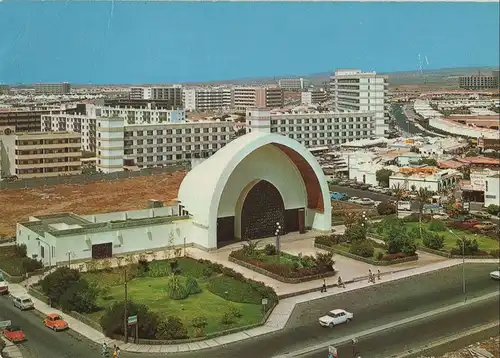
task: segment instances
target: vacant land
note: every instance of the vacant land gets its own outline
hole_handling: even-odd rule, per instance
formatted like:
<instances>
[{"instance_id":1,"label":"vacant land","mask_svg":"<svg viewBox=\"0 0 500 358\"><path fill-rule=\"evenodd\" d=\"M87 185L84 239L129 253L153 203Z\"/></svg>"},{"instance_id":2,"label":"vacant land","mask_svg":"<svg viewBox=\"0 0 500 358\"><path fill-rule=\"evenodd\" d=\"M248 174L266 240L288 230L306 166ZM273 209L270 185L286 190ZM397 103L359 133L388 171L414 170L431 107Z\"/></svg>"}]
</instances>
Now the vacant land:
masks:
<instances>
[{"instance_id":1,"label":"vacant land","mask_svg":"<svg viewBox=\"0 0 500 358\"><path fill-rule=\"evenodd\" d=\"M0 190L0 236L15 236L16 222L27 221L29 216L44 215L62 212L72 212L83 215L88 214L142 209L147 208L147 199L157 199L168 203L177 197L179 185L187 172L173 172L175 173L162 174L121 180L96 182L80 185L62 185L29 189L10 189Z\"/></svg>"}]
</instances>

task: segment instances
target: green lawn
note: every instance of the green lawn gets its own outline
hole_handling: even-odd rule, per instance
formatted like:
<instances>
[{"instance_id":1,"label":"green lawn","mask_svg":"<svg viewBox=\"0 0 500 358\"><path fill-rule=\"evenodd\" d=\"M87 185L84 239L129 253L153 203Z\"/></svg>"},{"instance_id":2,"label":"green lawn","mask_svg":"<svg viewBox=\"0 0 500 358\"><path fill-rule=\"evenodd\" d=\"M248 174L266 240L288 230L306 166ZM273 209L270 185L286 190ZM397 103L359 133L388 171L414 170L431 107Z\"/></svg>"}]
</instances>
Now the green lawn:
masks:
<instances>
[{"instance_id":1,"label":"green lawn","mask_svg":"<svg viewBox=\"0 0 500 358\"><path fill-rule=\"evenodd\" d=\"M259 323L263 317L262 305L232 302L212 293L206 289L207 280L198 278L198 276L193 274L197 279L202 292L182 300L173 300L168 297L167 286L167 277L139 277L128 282L128 294L130 299L137 303L145 304L153 311L166 316L172 315L180 318L188 329L190 336L192 332L191 321L198 316L206 316L208 324L204 332L207 334L242 326ZM90 314L90 318L97 322L104 313L104 308L124 299L124 288L120 274L113 272L102 272L83 274L83 277L90 281L98 281L100 286L110 287L106 297L99 297L97 303L103 310ZM242 315L233 325L225 325L220 322L221 317L230 307L234 307L239 309ZM184 266L179 259L180 267Z\"/></svg>"},{"instance_id":2,"label":"green lawn","mask_svg":"<svg viewBox=\"0 0 500 358\"><path fill-rule=\"evenodd\" d=\"M452 229L459 237L467 239L473 239L475 238L478 242L480 250L489 252L492 250L499 248L499 242L487 236L479 234L475 234L457 229ZM444 250L449 251L454 248L456 248L457 237L451 233L447 230L443 231L437 232L436 233L444 236ZM409 222L405 224L410 228L419 228L419 222ZM422 223L422 228L423 228L428 230L429 223Z\"/></svg>"},{"instance_id":3,"label":"green lawn","mask_svg":"<svg viewBox=\"0 0 500 358\"><path fill-rule=\"evenodd\" d=\"M386 254L386 250L382 248L375 246L374 254L372 257L368 257L368 259L377 260L379 253L380 252L384 255ZM343 244L334 245L333 248L346 252L349 252L351 245L350 245L346 243L341 243Z\"/></svg>"}]
</instances>

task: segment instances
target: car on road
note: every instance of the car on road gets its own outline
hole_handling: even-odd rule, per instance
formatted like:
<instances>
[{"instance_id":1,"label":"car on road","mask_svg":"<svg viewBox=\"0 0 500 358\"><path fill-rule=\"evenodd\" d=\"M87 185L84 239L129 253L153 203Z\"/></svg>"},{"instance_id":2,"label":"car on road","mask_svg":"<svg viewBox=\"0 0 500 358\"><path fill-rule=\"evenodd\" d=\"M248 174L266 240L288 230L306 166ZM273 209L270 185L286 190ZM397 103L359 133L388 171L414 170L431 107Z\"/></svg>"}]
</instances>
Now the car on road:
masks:
<instances>
[{"instance_id":1,"label":"car on road","mask_svg":"<svg viewBox=\"0 0 500 358\"><path fill-rule=\"evenodd\" d=\"M473 219L469 219L462 222L462 226L466 228L472 228L477 225L481 224L481 222L477 220Z\"/></svg>"},{"instance_id":2,"label":"car on road","mask_svg":"<svg viewBox=\"0 0 500 358\"><path fill-rule=\"evenodd\" d=\"M2 334L6 339L12 342L20 342L25 340L26 338L24 334L24 333L19 326L15 326L11 325L3 329Z\"/></svg>"},{"instance_id":3,"label":"car on road","mask_svg":"<svg viewBox=\"0 0 500 358\"><path fill-rule=\"evenodd\" d=\"M14 306L20 309L21 310L27 310L32 309L34 308L34 304L30 297L24 296L19 297L17 296L12 296Z\"/></svg>"},{"instance_id":4,"label":"car on road","mask_svg":"<svg viewBox=\"0 0 500 358\"><path fill-rule=\"evenodd\" d=\"M348 199L348 202L355 203L359 203L357 202L361 199L358 197L352 197Z\"/></svg>"},{"instance_id":5,"label":"car on road","mask_svg":"<svg viewBox=\"0 0 500 358\"><path fill-rule=\"evenodd\" d=\"M496 224L495 224L491 222L485 221L474 226L474 228L481 230L482 230L486 231L491 230L496 228Z\"/></svg>"},{"instance_id":6,"label":"car on road","mask_svg":"<svg viewBox=\"0 0 500 358\"><path fill-rule=\"evenodd\" d=\"M432 219L441 220L448 220L449 218L449 216L445 213L439 213L441 214L436 214L432 216Z\"/></svg>"},{"instance_id":7,"label":"car on road","mask_svg":"<svg viewBox=\"0 0 500 358\"><path fill-rule=\"evenodd\" d=\"M321 326L326 327L332 327L339 324L350 322L353 318L353 313L348 312L342 309L336 309L325 313L327 314L319 318L319 322Z\"/></svg>"},{"instance_id":8,"label":"car on road","mask_svg":"<svg viewBox=\"0 0 500 358\"><path fill-rule=\"evenodd\" d=\"M5 295L9 293L9 289L8 284L7 282L3 280L4 279L0 277L0 295Z\"/></svg>"},{"instance_id":9,"label":"car on road","mask_svg":"<svg viewBox=\"0 0 500 358\"><path fill-rule=\"evenodd\" d=\"M500 268L499 270L491 272L490 275L491 278L496 280L500 280Z\"/></svg>"},{"instance_id":10,"label":"car on road","mask_svg":"<svg viewBox=\"0 0 500 358\"><path fill-rule=\"evenodd\" d=\"M59 314L53 313L47 315L43 322L45 326L55 331L59 331L64 330L68 328L68 323L65 321L63 319Z\"/></svg>"},{"instance_id":11,"label":"car on road","mask_svg":"<svg viewBox=\"0 0 500 358\"><path fill-rule=\"evenodd\" d=\"M336 192L332 192L331 194L330 192L330 198L333 200L348 200L349 198L348 194Z\"/></svg>"},{"instance_id":12,"label":"car on road","mask_svg":"<svg viewBox=\"0 0 500 358\"><path fill-rule=\"evenodd\" d=\"M343 186L348 186L349 184L350 183L346 180L342 180L338 182L338 185Z\"/></svg>"}]
</instances>

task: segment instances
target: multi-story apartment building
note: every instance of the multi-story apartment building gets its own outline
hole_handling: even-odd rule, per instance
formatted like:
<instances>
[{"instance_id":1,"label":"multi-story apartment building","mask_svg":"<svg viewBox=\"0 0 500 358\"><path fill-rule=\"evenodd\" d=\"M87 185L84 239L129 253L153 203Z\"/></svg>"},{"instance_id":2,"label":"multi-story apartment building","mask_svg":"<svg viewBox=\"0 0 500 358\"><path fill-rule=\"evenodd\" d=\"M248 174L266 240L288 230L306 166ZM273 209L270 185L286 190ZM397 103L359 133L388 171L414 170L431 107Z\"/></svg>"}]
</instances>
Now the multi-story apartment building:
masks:
<instances>
[{"instance_id":1,"label":"multi-story apartment building","mask_svg":"<svg viewBox=\"0 0 500 358\"><path fill-rule=\"evenodd\" d=\"M84 115L58 114L54 114L50 115L42 115L41 120L41 132L69 132L80 133L81 137L81 150L95 153L96 149L96 141L95 143L96 135L96 117Z\"/></svg>"},{"instance_id":2,"label":"multi-story apartment building","mask_svg":"<svg viewBox=\"0 0 500 358\"><path fill-rule=\"evenodd\" d=\"M79 133L61 132L28 132L16 133L14 127L0 127L0 177L16 177L21 179L50 177L64 175L72 175L81 174L81 146Z\"/></svg>"},{"instance_id":3,"label":"multi-story apartment building","mask_svg":"<svg viewBox=\"0 0 500 358\"><path fill-rule=\"evenodd\" d=\"M96 166L97 170L108 173L130 169L169 165L187 161L197 158L207 158L224 146L232 139L232 122L216 121L185 122L173 123L152 123L129 125L123 118L109 117L99 117L97 121L97 161Z\"/></svg>"},{"instance_id":4,"label":"multi-story apartment building","mask_svg":"<svg viewBox=\"0 0 500 358\"><path fill-rule=\"evenodd\" d=\"M500 72L497 70L493 71L491 76L477 74L479 75L463 76L459 76L459 84L460 88L480 90L483 89L492 89L499 88L500 84Z\"/></svg>"},{"instance_id":5,"label":"multi-story apartment building","mask_svg":"<svg viewBox=\"0 0 500 358\"><path fill-rule=\"evenodd\" d=\"M365 139L372 138L375 125L374 114L367 112L351 112L347 113L335 112L314 112L300 111L289 113L273 113L267 109L248 109L246 115L247 132L270 132L285 135L300 142L307 147L329 146L336 145L356 140Z\"/></svg>"},{"instance_id":6,"label":"multi-story apartment building","mask_svg":"<svg viewBox=\"0 0 500 358\"><path fill-rule=\"evenodd\" d=\"M238 109L257 108L279 108L284 106L284 99L283 90L278 87L234 87L234 107Z\"/></svg>"},{"instance_id":7,"label":"multi-story apartment building","mask_svg":"<svg viewBox=\"0 0 500 358\"><path fill-rule=\"evenodd\" d=\"M302 92L301 95L301 104L304 105L309 105L322 103L327 101L328 99L328 95L326 91L322 90L309 90L311 91Z\"/></svg>"},{"instance_id":8,"label":"multi-story apartment building","mask_svg":"<svg viewBox=\"0 0 500 358\"><path fill-rule=\"evenodd\" d=\"M218 110L230 108L233 106L233 88L215 87L211 88L189 88L183 90L183 96L184 108L189 111L205 111Z\"/></svg>"},{"instance_id":9,"label":"multi-story apartment building","mask_svg":"<svg viewBox=\"0 0 500 358\"><path fill-rule=\"evenodd\" d=\"M35 95L63 95L70 94L71 90L71 87L69 83L65 82L63 83L40 83L34 84L34 87Z\"/></svg>"},{"instance_id":10,"label":"multi-story apartment building","mask_svg":"<svg viewBox=\"0 0 500 358\"><path fill-rule=\"evenodd\" d=\"M148 105L140 108L106 107L87 104L85 110L85 115L71 115L65 114L43 115L41 119L41 129L43 132L54 131L67 131L80 133L82 138L81 142L83 151L96 152L96 128L97 118L102 117L115 117L124 119L127 125L138 124L151 124L174 123L184 122L186 117L184 110L168 110L162 108L158 109L150 103Z\"/></svg>"},{"instance_id":11,"label":"multi-story apartment building","mask_svg":"<svg viewBox=\"0 0 500 358\"><path fill-rule=\"evenodd\" d=\"M182 85L171 85L173 86L149 87L132 87L130 90L130 99L137 100L160 100L171 101L175 107L182 107Z\"/></svg>"},{"instance_id":12,"label":"multi-story apartment building","mask_svg":"<svg viewBox=\"0 0 500 358\"><path fill-rule=\"evenodd\" d=\"M17 132L29 132L33 131L37 132L41 131L41 116L45 114L56 113L60 113L65 112L64 110L56 111L45 109L14 108L13 108L9 108L5 109L0 109L0 126L14 126Z\"/></svg>"},{"instance_id":13,"label":"multi-story apartment building","mask_svg":"<svg viewBox=\"0 0 500 358\"><path fill-rule=\"evenodd\" d=\"M388 125L389 121L389 105L387 96L388 88L388 81L386 76L377 75L376 72L363 72L360 70L337 70L330 80L330 93L335 111L372 112L375 118L375 135L378 137L384 137L387 133L389 129Z\"/></svg>"},{"instance_id":14,"label":"multi-story apartment building","mask_svg":"<svg viewBox=\"0 0 500 358\"><path fill-rule=\"evenodd\" d=\"M303 78L283 78L278 81L279 87L285 91L300 91L304 90L307 86L307 82L308 81Z\"/></svg>"}]
</instances>

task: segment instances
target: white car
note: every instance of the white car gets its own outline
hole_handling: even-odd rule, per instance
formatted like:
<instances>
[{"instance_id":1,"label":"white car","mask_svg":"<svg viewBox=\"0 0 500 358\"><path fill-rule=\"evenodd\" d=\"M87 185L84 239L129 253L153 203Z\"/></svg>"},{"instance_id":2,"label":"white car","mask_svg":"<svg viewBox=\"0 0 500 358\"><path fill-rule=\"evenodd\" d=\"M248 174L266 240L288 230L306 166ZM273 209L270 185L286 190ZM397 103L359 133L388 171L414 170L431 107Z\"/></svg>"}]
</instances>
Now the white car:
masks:
<instances>
[{"instance_id":1,"label":"white car","mask_svg":"<svg viewBox=\"0 0 500 358\"><path fill-rule=\"evenodd\" d=\"M490 277L493 279L498 280L500 280L500 270L496 270L498 271L494 271L490 273Z\"/></svg>"},{"instance_id":2,"label":"white car","mask_svg":"<svg viewBox=\"0 0 500 358\"><path fill-rule=\"evenodd\" d=\"M361 205L372 205L376 202L375 201L369 198L363 198L358 201Z\"/></svg>"},{"instance_id":3,"label":"white car","mask_svg":"<svg viewBox=\"0 0 500 358\"><path fill-rule=\"evenodd\" d=\"M348 199L348 202L356 203L357 202L361 199L357 197L352 197Z\"/></svg>"},{"instance_id":4,"label":"white car","mask_svg":"<svg viewBox=\"0 0 500 358\"><path fill-rule=\"evenodd\" d=\"M342 309L336 309L329 312L325 315L319 318L319 322L321 326L326 327L332 327L336 325L344 323L349 322L353 319L353 313L348 312Z\"/></svg>"},{"instance_id":5,"label":"white car","mask_svg":"<svg viewBox=\"0 0 500 358\"><path fill-rule=\"evenodd\" d=\"M12 296L13 302L15 307L19 308L21 310L28 310L34 308L34 304L32 300L28 297L26 296L16 297L18 296Z\"/></svg>"},{"instance_id":6,"label":"white car","mask_svg":"<svg viewBox=\"0 0 500 358\"><path fill-rule=\"evenodd\" d=\"M443 213L439 214L436 214L432 216L433 219L440 220L448 220L449 218L449 216L447 214Z\"/></svg>"}]
</instances>

